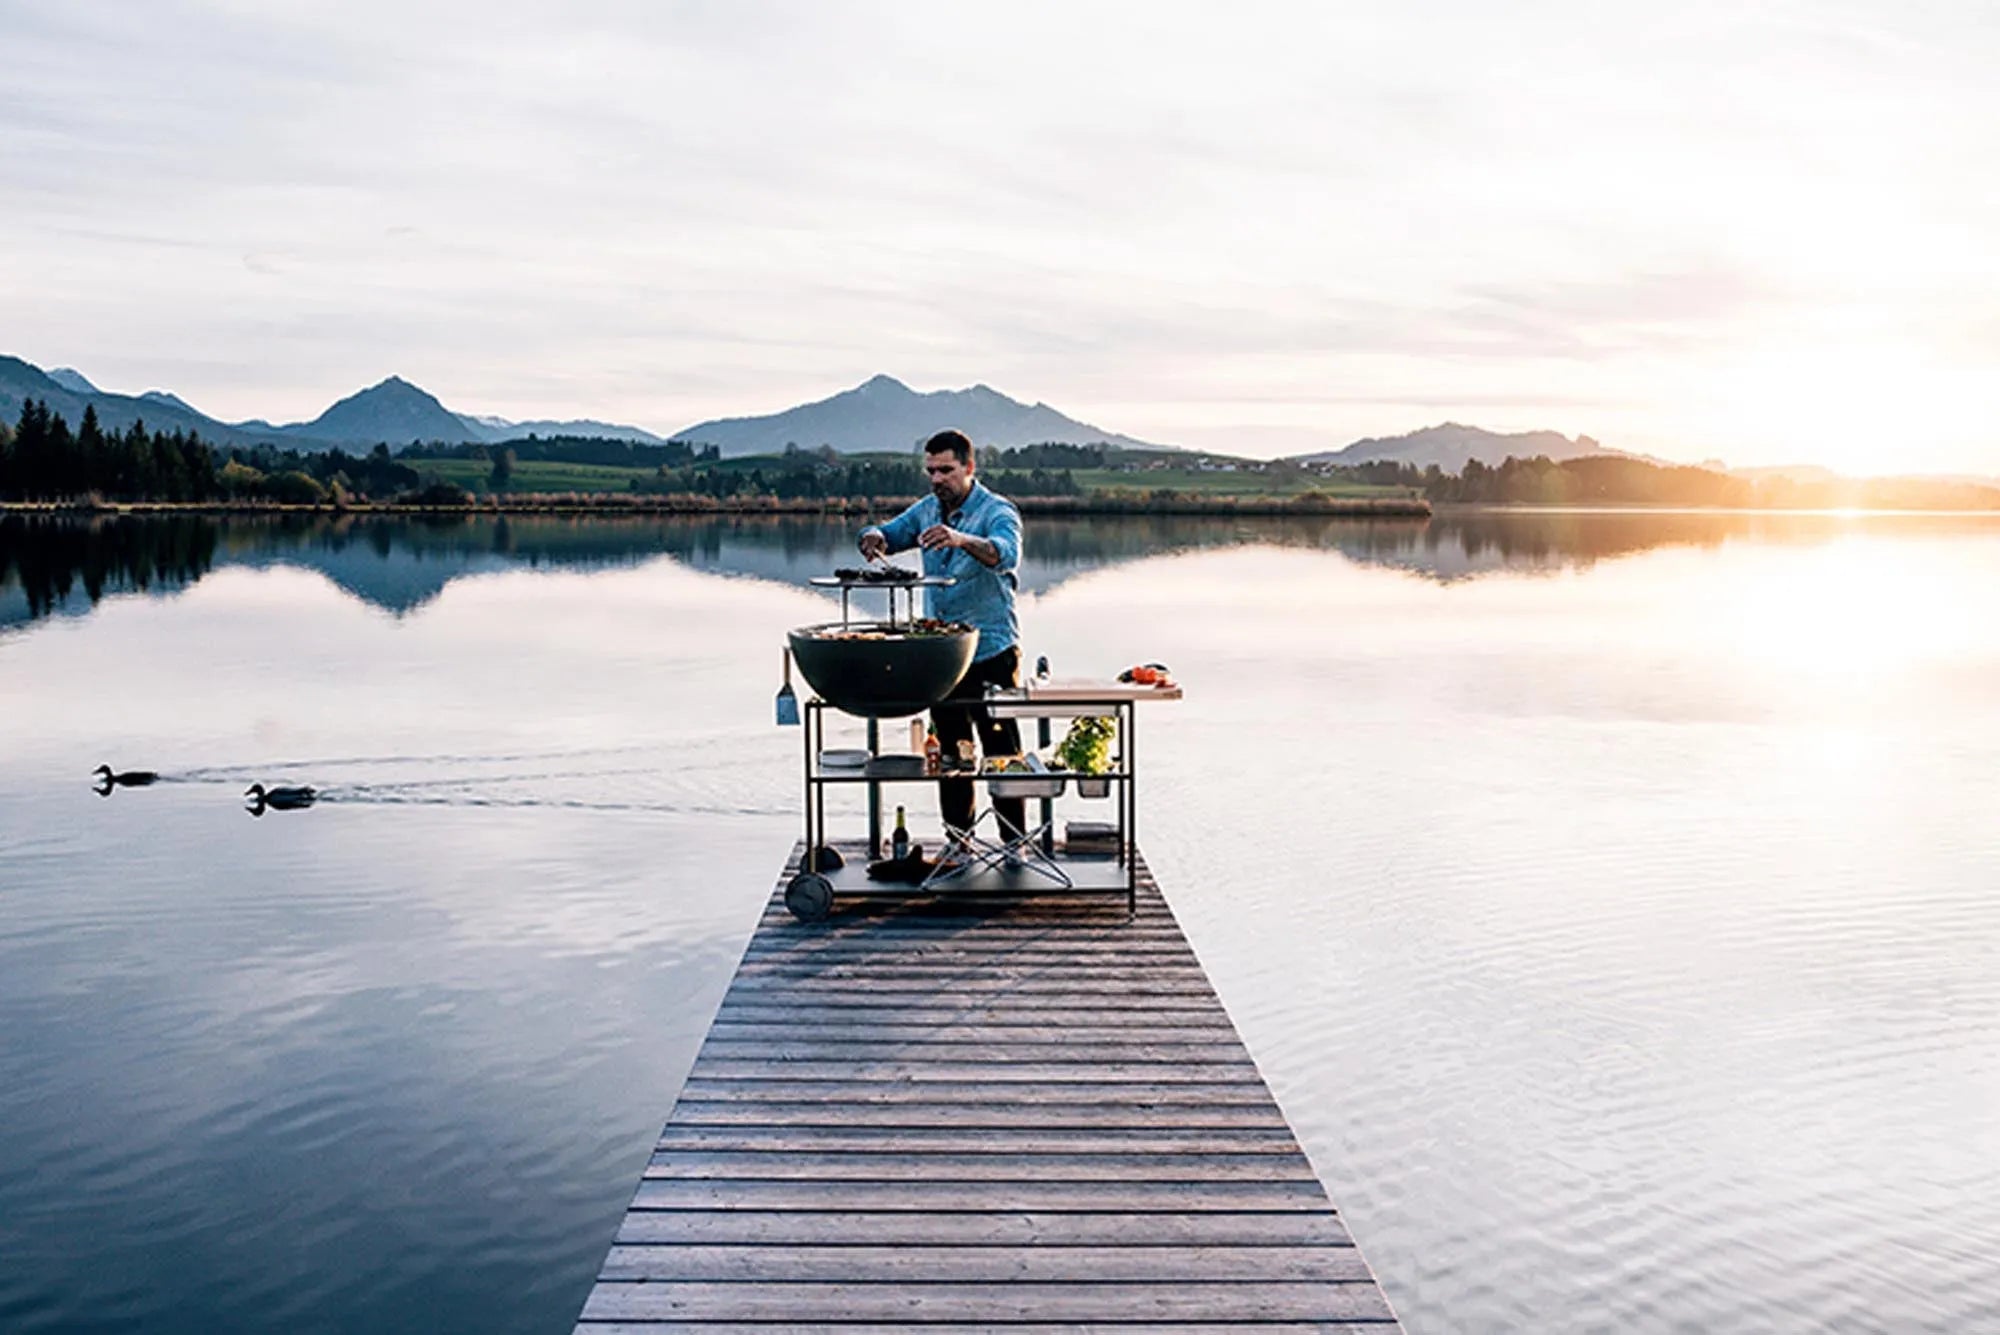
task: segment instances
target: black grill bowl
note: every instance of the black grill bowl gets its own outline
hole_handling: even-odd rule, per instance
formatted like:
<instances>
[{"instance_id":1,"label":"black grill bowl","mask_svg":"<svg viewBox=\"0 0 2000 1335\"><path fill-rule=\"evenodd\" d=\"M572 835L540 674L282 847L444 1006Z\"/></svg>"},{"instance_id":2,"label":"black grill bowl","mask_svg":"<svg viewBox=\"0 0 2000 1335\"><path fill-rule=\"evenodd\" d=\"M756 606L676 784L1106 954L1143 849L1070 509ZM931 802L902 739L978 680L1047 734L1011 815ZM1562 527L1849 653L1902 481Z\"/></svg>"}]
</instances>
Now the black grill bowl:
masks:
<instances>
[{"instance_id":1,"label":"black grill bowl","mask_svg":"<svg viewBox=\"0 0 2000 1335\"><path fill-rule=\"evenodd\" d=\"M970 629L934 635L908 635L881 623L831 623L794 629L788 634L793 657L808 684L829 704L845 712L866 717L889 718L918 714L946 697L969 669L977 643L977 632ZM880 632L884 639L828 638L842 632Z\"/></svg>"}]
</instances>

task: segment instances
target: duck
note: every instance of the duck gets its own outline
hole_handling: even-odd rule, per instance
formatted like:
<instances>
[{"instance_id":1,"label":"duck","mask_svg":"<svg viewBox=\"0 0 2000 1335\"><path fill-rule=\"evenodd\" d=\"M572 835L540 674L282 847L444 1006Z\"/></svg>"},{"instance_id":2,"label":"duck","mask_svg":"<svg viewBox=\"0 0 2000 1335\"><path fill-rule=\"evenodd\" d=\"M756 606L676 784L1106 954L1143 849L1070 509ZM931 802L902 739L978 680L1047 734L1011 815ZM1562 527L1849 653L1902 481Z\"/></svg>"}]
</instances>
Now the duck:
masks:
<instances>
[{"instance_id":1,"label":"duck","mask_svg":"<svg viewBox=\"0 0 2000 1335\"><path fill-rule=\"evenodd\" d=\"M114 772L108 764L100 764L93 772L97 784L105 788L128 786L145 786L155 783L159 777L158 772L141 770Z\"/></svg>"},{"instance_id":2,"label":"duck","mask_svg":"<svg viewBox=\"0 0 2000 1335\"><path fill-rule=\"evenodd\" d=\"M318 796L317 790L309 786L276 786L268 788L260 783L253 783L245 792L246 797L253 799L252 814L259 815L267 808L290 810L305 808L313 804Z\"/></svg>"}]
</instances>

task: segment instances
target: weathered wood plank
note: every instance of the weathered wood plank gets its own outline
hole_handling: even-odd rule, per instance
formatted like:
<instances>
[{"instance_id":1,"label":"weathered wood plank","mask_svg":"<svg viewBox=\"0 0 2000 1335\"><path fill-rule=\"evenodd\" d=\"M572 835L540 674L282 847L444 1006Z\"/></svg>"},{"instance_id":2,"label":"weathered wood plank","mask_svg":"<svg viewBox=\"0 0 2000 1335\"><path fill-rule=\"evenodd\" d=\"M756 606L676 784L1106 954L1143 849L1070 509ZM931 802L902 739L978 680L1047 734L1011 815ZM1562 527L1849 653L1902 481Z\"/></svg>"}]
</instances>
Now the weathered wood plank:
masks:
<instances>
[{"instance_id":1,"label":"weathered wood plank","mask_svg":"<svg viewBox=\"0 0 2000 1335\"><path fill-rule=\"evenodd\" d=\"M990 1101L897 1103L845 1100L739 1101L684 1098L672 1109L667 1129L725 1126L884 1129L940 1128L964 1132L988 1129L1026 1133L1041 1129L1201 1132L1250 1128L1291 1132L1280 1111L1267 1102L1224 1104L1122 1103L1083 1102L1001 1103Z\"/></svg>"},{"instance_id":2,"label":"weathered wood plank","mask_svg":"<svg viewBox=\"0 0 2000 1335\"><path fill-rule=\"evenodd\" d=\"M971 1282L1233 1282L1360 1281L1371 1277L1352 1247L1213 1246L1197 1250L1172 1246L1077 1246L803 1245L785 1246L706 1244L684 1245L616 1245L608 1253L600 1277L607 1280L800 1282L809 1281L964 1283Z\"/></svg>"},{"instance_id":3,"label":"weathered wood plank","mask_svg":"<svg viewBox=\"0 0 2000 1335\"><path fill-rule=\"evenodd\" d=\"M815 1045L846 1043L914 1043L1047 1044L1053 1031L1078 1044L1113 1044L1224 1043L1243 1051L1232 1030L1217 1025L1063 1025L1058 1032L1051 1024L1017 1023L960 1023L945 1015L928 1022L907 1022L908 1016L893 1016L874 1021L833 1021L795 1016L789 1023L747 1022L719 1018L710 1028L708 1041L722 1043L789 1043L808 1039Z\"/></svg>"},{"instance_id":4,"label":"weathered wood plank","mask_svg":"<svg viewBox=\"0 0 2000 1335\"><path fill-rule=\"evenodd\" d=\"M994 1322L1029 1320L1085 1321L1391 1319L1386 1303L1371 1283L1305 1282L1122 1284L966 1283L962 1284L774 1283L667 1282L598 1284L582 1312L584 1319L723 1318L776 1321L893 1320L900 1318Z\"/></svg>"},{"instance_id":5,"label":"weathered wood plank","mask_svg":"<svg viewBox=\"0 0 2000 1335\"><path fill-rule=\"evenodd\" d=\"M723 1211L674 1210L629 1212L617 1233L619 1244L711 1243L1002 1246L1074 1247L1078 1246L1141 1245L1187 1249L1227 1246L1351 1246L1344 1224L1332 1211L1260 1212L1127 1213L1114 1211L1064 1212L765 1211L734 1209Z\"/></svg>"},{"instance_id":6,"label":"weathered wood plank","mask_svg":"<svg viewBox=\"0 0 2000 1335\"><path fill-rule=\"evenodd\" d=\"M1163 920L1156 923L1137 922L1069 929L1056 926L1009 928L984 925L965 929L915 926L889 927L857 926L833 930L808 930L786 933L775 926L757 932L745 954L806 956L870 953L870 947L893 954L930 949L996 951L1020 949L1041 952L1070 948L1082 953L1105 950L1168 954L1192 949L1178 928Z\"/></svg>"},{"instance_id":7,"label":"weathered wood plank","mask_svg":"<svg viewBox=\"0 0 2000 1335\"><path fill-rule=\"evenodd\" d=\"M1052 963L1081 960L1135 964L1163 963L1192 964L1196 957L1185 942L1166 937L1124 940L1100 938L1066 940L1058 935L1045 935L1024 941L910 939L873 942L864 939L755 945L742 956L745 963L887 962L986 964L1001 961Z\"/></svg>"},{"instance_id":8,"label":"weathered wood plank","mask_svg":"<svg viewBox=\"0 0 2000 1335\"><path fill-rule=\"evenodd\" d=\"M778 1026L791 1031L823 1032L845 1026L905 1025L990 1026L997 1029L1020 1028L1044 1031L1057 1027L1063 1032L1165 1028L1235 1035L1235 1027L1210 1005L1169 1010L1122 1010L1110 1007L1075 1008L1007 1003L929 1004L898 1004L877 999L865 1002L839 1002L817 997L813 1006L806 1009L749 1003L724 1005L717 1014L716 1026Z\"/></svg>"},{"instance_id":9,"label":"weathered wood plank","mask_svg":"<svg viewBox=\"0 0 2000 1335\"><path fill-rule=\"evenodd\" d=\"M1093 1183L1098 1182L1301 1182L1319 1185L1303 1156L1224 1152L1169 1154L1123 1153L927 1153L859 1151L797 1152L733 1151L657 1151L643 1172L646 1180L825 1181L908 1182L928 1181Z\"/></svg>"},{"instance_id":10,"label":"weathered wood plank","mask_svg":"<svg viewBox=\"0 0 2000 1335\"><path fill-rule=\"evenodd\" d=\"M1144 1021L1159 1016L1216 1018L1219 1014L1213 994L1187 991L1139 996L1123 991L1083 996L1057 989L1019 993L908 988L893 992L830 985L807 996L764 987L737 989L725 994L723 1008L726 1012L751 1007L767 1009L789 1004L799 1018L886 1010L933 1011L955 1007L971 1012L1000 1009L1031 1016L1087 1009L1097 1015L1101 1024L1125 1015Z\"/></svg>"},{"instance_id":11,"label":"weathered wood plank","mask_svg":"<svg viewBox=\"0 0 2000 1335\"><path fill-rule=\"evenodd\" d=\"M1035 1154L1242 1155L1300 1154L1299 1148L1288 1131L1259 1129L1160 1130L1139 1128L1079 1129L1038 1129L1017 1127L871 1127L846 1124L844 1119L835 1124L806 1126L766 1125L689 1126L671 1120L654 1146L657 1153L712 1151L806 1153L852 1151L901 1155Z\"/></svg>"},{"instance_id":12,"label":"weathered wood plank","mask_svg":"<svg viewBox=\"0 0 2000 1335\"><path fill-rule=\"evenodd\" d=\"M1000 1057L982 1063L914 1060L867 1062L846 1060L742 1061L722 1060L699 1055L691 1075L706 1079L866 1080L910 1082L980 1082L1053 1085L1068 1083L1243 1083L1261 1091L1263 1087L1255 1066L1249 1063L1185 1065L1168 1061L1103 1063L1015 1063Z\"/></svg>"},{"instance_id":13,"label":"weathered wood plank","mask_svg":"<svg viewBox=\"0 0 2000 1335\"><path fill-rule=\"evenodd\" d=\"M725 997L731 1003L754 999L768 1004L777 997L796 998L802 1007L814 1006L820 993L853 994L863 990L876 997L908 996L921 997L1051 996L1061 998L1068 1006L1123 1003L1134 1009L1152 1008L1162 998L1198 1002L1210 994L1198 978L1153 980L1103 977L1062 978L1045 975L1009 976L971 971L938 978L878 978L826 977L809 974L788 978L738 978Z\"/></svg>"},{"instance_id":14,"label":"weathered wood plank","mask_svg":"<svg viewBox=\"0 0 2000 1335\"><path fill-rule=\"evenodd\" d=\"M1003 1211L1089 1210L1188 1213L1204 1211L1323 1211L1331 1208L1317 1181L1086 1182L834 1181L770 1181L731 1179L645 1179L639 1183L631 1207L640 1210L692 1209L697 1210L747 1209L931 1211L942 1210Z\"/></svg>"},{"instance_id":15,"label":"weathered wood plank","mask_svg":"<svg viewBox=\"0 0 2000 1335\"><path fill-rule=\"evenodd\" d=\"M1003 1328L954 1322L898 1321L891 1323L841 1322L834 1328L842 1335L966 1335L975 1330L998 1329L1009 1335L1132 1335L1141 1329L1151 1335L1379 1335L1396 1327L1391 1323L1358 1320L1298 1322L1145 1322L1139 1326L1123 1322L1009 1322ZM768 1335L791 1334L806 1328L799 1325L756 1321L668 1320L655 1321L586 1321L574 1327L575 1335Z\"/></svg>"},{"instance_id":16,"label":"weathered wood plank","mask_svg":"<svg viewBox=\"0 0 2000 1335\"><path fill-rule=\"evenodd\" d=\"M708 1039L698 1057L708 1063L766 1063L787 1066L803 1062L835 1062L863 1064L872 1062L1017 1063L1087 1066L1162 1063L1181 1068L1255 1068L1246 1050L1236 1041L1155 1043L1145 1042L1102 1043L1030 1042L993 1043L942 1041L873 1042L808 1035L784 1041L741 1041Z\"/></svg>"},{"instance_id":17,"label":"weathered wood plank","mask_svg":"<svg viewBox=\"0 0 2000 1335\"><path fill-rule=\"evenodd\" d=\"M1190 960L1166 958L1150 961L1124 962L1079 956L1054 956L1047 959L1016 962L1003 957L988 961L868 958L824 960L781 958L739 964L736 978L747 980L808 978L881 980L885 979L942 980L968 976L1003 979L1040 978L1188 983L1205 990L1207 979L1199 965Z\"/></svg>"},{"instance_id":18,"label":"weathered wood plank","mask_svg":"<svg viewBox=\"0 0 2000 1335\"><path fill-rule=\"evenodd\" d=\"M898 1072L858 1079L851 1068L837 1077L793 1078L760 1066L753 1074L711 1077L697 1070L683 1086L683 1096L704 1101L848 1101L893 1104L954 1102L995 1105L1113 1105L1210 1106L1237 1105L1272 1106L1269 1092L1260 1081L1215 1081L1204 1079L1170 1083L1148 1079L1110 1081L1098 1078L1095 1069L1075 1081L1006 1080L959 1076L919 1081Z\"/></svg>"}]
</instances>

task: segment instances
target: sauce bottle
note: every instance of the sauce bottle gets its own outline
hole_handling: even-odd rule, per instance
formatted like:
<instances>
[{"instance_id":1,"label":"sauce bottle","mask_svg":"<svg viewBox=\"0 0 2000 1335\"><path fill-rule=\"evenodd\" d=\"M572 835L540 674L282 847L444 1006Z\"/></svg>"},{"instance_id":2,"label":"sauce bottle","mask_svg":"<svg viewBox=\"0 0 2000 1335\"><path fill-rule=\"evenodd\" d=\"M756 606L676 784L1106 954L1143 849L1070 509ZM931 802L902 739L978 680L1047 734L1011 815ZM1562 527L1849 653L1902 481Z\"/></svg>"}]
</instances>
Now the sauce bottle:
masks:
<instances>
[{"instance_id":1,"label":"sauce bottle","mask_svg":"<svg viewBox=\"0 0 2000 1335\"><path fill-rule=\"evenodd\" d=\"M933 727L929 730L924 744L925 772L930 775L939 774L941 767L941 746Z\"/></svg>"}]
</instances>

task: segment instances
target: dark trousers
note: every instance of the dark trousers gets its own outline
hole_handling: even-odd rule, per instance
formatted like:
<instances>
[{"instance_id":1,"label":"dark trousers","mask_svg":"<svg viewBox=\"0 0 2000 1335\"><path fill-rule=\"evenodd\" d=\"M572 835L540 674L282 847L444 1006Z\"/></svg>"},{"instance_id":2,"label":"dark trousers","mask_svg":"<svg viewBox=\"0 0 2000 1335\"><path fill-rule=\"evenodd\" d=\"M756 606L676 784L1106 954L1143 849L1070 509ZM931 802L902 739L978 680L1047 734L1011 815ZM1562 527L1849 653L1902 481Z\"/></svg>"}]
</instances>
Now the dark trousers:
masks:
<instances>
[{"instance_id":1,"label":"dark trousers","mask_svg":"<svg viewBox=\"0 0 2000 1335\"><path fill-rule=\"evenodd\" d=\"M1019 755L1022 749L1018 724L1014 718L993 718L979 701L988 684L1010 689L1019 686L1020 651L1017 646L973 663L947 699L932 707L931 715L945 761L957 760L960 741L976 737L985 756ZM942 779L939 784L940 811L945 825L951 830L968 831L975 817L975 783L965 779ZM1018 835L1024 828L1025 800L1018 798L995 798L992 803L1006 835Z\"/></svg>"}]
</instances>

